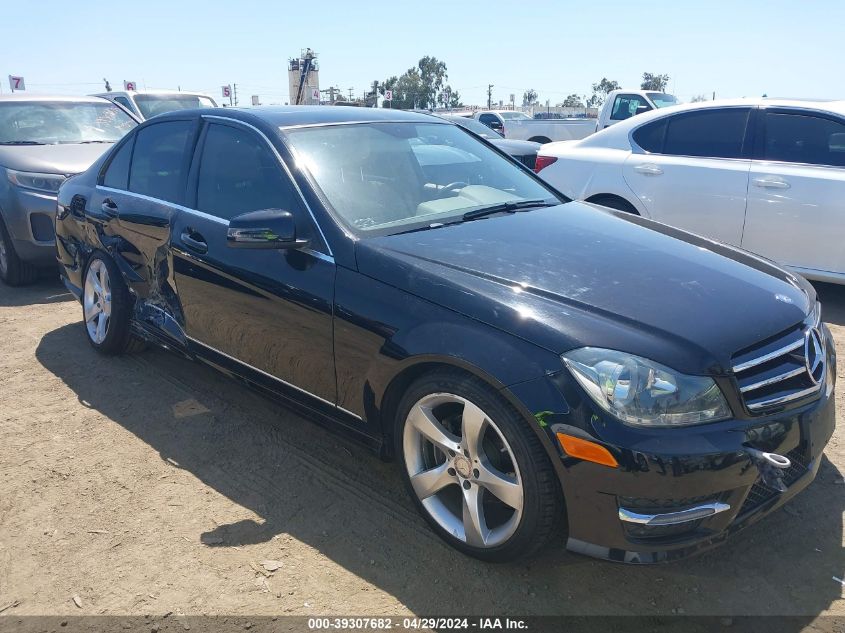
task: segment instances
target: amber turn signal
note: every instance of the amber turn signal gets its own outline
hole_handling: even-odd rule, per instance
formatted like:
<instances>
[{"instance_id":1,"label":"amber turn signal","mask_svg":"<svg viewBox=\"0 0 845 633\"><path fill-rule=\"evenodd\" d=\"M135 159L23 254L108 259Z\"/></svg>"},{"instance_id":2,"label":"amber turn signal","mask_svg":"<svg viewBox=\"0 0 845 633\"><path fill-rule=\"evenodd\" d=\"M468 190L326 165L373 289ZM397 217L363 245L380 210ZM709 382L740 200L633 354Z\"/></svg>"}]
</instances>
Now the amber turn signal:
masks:
<instances>
[{"instance_id":1,"label":"amber turn signal","mask_svg":"<svg viewBox=\"0 0 845 633\"><path fill-rule=\"evenodd\" d=\"M600 445L586 440L562 433L557 433L556 436L563 449L569 456L611 467L617 467L618 463L611 453L607 449Z\"/></svg>"}]
</instances>

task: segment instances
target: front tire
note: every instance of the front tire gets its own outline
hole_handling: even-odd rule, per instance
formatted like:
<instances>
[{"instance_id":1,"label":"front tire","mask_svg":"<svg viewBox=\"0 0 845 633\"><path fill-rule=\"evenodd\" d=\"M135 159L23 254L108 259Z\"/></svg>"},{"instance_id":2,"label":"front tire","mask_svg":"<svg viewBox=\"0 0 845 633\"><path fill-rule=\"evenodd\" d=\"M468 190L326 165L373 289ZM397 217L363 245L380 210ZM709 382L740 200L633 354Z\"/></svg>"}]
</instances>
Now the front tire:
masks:
<instances>
[{"instance_id":1,"label":"front tire","mask_svg":"<svg viewBox=\"0 0 845 633\"><path fill-rule=\"evenodd\" d=\"M37 278L38 274L38 270L36 266L23 260L17 255L9 233L1 217L0 219L0 279L7 284L11 286L21 286L33 283Z\"/></svg>"},{"instance_id":2,"label":"front tire","mask_svg":"<svg viewBox=\"0 0 845 633\"><path fill-rule=\"evenodd\" d=\"M543 547L556 532L563 512L563 499L553 467L538 438L520 414L483 381L458 371L443 369L423 376L408 388L398 406L395 445L406 487L419 511L439 536L461 552L483 560L500 562L529 557Z\"/></svg>"},{"instance_id":3,"label":"front tire","mask_svg":"<svg viewBox=\"0 0 845 633\"><path fill-rule=\"evenodd\" d=\"M114 261L104 253L96 252L90 259L85 271L82 300L83 314L83 323L88 341L98 352L108 355L117 355L138 351L143 348L143 343L131 333L131 322L132 298Z\"/></svg>"}]
</instances>

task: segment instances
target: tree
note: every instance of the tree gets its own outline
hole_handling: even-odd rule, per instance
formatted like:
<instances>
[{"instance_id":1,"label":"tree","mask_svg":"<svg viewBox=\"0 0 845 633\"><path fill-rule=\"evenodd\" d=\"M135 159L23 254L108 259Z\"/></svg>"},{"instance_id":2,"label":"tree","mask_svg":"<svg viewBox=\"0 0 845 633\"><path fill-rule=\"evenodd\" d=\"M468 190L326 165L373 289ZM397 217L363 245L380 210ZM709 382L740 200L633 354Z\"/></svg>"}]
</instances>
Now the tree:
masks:
<instances>
[{"instance_id":1,"label":"tree","mask_svg":"<svg viewBox=\"0 0 845 633\"><path fill-rule=\"evenodd\" d=\"M590 107L600 107L603 103L611 91L619 89L620 87L619 83L614 80L609 80L603 77L601 81L592 85L593 94L587 101L587 105Z\"/></svg>"},{"instance_id":2,"label":"tree","mask_svg":"<svg viewBox=\"0 0 845 633\"><path fill-rule=\"evenodd\" d=\"M449 93L450 96L448 104L447 104L449 108L458 108L463 107L460 97L458 92L452 89L450 85L447 84L445 91Z\"/></svg>"},{"instance_id":3,"label":"tree","mask_svg":"<svg viewBox=\"0 0 845 633\"><path fill-rule=\"evenodd\" d=\"M643 75L643 80L641 84L641 89L646 90L651 90L659 92L665 92L669 82L670 78L668 74L655 74L644 72Z\"/></svg>"},{"instance_id":4,"label":"tree","mask_svg":"<svg viewBox=\"0 0 845 633\"><path fill-rule=\"evenodd\" d=\"M379 92L383 95L385 90L393 90L393 100L390 106L394 108L410 109L415 108L435 108L438 104L438 98L443 89L448 76L445 63L430 56L426 56L419 60L417 65L408 69L403 75L391 77L380 84Z\"/></svg>"},{"instance_id":5,"label":"tree","mask_svg":"<svg viewBox=\"0 0 845 633\"><path fill-rule=\"evenodd\" d=\"M703 102L707 100L707 97L703 94L698 94L700 95L693 96L691 100L692 104L693 103Z\"/></svg>"},{"instance_id":6,"label":"tree","mask_svg":"<svg viewBox=\"0 0 845 633\"><path fill-rule=\"evenodd\" d=\"M522 102L522 106L527 106L536 105L538 101L538 93L532 88L524 92Z\"/></svg>"},{"instance_id":7,"label":"tree","mask_svg":"<svg viewBox=\"0 0 845 633\"><path fill-rule=\"evenodd\" d=\"M583 108L585 107L583 102L580 96L573 93L566 97L566 98L561 105L564 107Z\"/></svg>"}]
</instances>

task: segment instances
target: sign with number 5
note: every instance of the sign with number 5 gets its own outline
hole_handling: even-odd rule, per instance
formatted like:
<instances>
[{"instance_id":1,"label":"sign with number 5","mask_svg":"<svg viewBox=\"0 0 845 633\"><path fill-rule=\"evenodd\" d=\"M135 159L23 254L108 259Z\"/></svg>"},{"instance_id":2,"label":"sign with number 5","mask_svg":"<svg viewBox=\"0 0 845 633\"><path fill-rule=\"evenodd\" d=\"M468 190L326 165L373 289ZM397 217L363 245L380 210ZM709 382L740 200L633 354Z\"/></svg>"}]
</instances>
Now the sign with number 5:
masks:
<instances>
[{"instance_id":1,"label":"sign with number 5","mask_svg":"<svg viewBox=\"0 0 845 633\"><path fill-rule=\"evenodd\" d=\"M13 92L17 90L24 91L25 87L24 77L20 76L15 76L9 75L9 81L10 87Z\"/></svg>"}]
</instances>

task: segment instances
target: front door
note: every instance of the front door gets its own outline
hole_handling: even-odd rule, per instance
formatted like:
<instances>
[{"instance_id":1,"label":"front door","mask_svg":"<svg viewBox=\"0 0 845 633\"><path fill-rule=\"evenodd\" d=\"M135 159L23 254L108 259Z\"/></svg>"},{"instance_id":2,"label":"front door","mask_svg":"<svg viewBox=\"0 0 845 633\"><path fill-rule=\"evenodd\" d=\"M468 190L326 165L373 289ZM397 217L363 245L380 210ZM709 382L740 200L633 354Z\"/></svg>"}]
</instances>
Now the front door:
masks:
<instances>
[{"instance_id":1,"label":"front door","mask_svg":"<svg viewBox=\"0 0 845 633\"><path fill-rule=\"evenodd\" d=\"M633 133L634 142L644 151L635 151L627 158L623 168L624 179L646 209L652 219L736 246L741 244L750 164L750 148L746 148L746 132L750 108L717 108L668 116L638 128Z\"/></svg>"},{"instance_id":2,"label":"front door","mask_svg":"<svg viewBox=\"0 0 845 633\"><path fill-rule=\"evenodd\" d=\"M837 117L799 110L773 108L762 110L758 137L759 141L751 169L746 223L742 247L814 276L825 277L825 273L845 273L845 122Z\"/></svg>"},{"instance_id":3,"label":"front door","mask_svg":"<svg viewBox=\"0 0 845 633\"><path fill-rule=\"evenodd\" d=\"M219 355L334 405L336 399L332 330L335 265L299 195L273 147L258 132L235 121L206 120L189 177L187 209L181 212L173 231L175 281L189 341L200 355ZM265 209L280 209L292 212L297 220L297 236L312 239L312 248L303 250L258 250L228 247L227 241L228 220L243 213Z\"/></svg>"}]
</instances>

